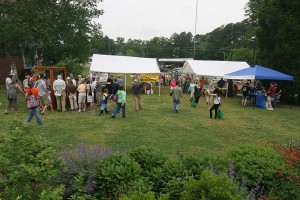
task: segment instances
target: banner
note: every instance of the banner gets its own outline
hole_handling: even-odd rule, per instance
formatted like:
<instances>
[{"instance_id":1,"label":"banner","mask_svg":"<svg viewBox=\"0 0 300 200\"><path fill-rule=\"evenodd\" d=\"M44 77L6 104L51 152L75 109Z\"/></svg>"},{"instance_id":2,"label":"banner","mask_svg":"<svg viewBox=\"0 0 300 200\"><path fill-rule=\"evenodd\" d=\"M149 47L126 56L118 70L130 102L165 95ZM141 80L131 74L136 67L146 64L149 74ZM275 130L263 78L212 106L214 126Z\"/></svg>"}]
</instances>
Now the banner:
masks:
<instances>
[{"instance_id":1,"label":"banner","mask_svg":"<svg viewBox=\"0 0 300 200\"><path fill-rule=\"evenodd\" d=\"M139 78L140 82L159 82L159 74L141 74L137 77L139 77L138 80Z\"/></svg>"}]
</instances>

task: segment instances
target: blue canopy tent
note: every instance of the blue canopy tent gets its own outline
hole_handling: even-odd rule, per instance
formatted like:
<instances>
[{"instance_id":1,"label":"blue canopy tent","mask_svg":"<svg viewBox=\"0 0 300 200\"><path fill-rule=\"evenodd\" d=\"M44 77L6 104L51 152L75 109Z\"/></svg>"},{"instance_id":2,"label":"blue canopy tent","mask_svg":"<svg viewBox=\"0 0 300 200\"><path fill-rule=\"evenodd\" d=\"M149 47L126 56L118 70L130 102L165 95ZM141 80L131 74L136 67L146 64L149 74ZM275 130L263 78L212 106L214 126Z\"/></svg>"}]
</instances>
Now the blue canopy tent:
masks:
<instances>
[{"instance_id":1,"label":"blue canopy tent","mask_svg":"<svg viewBox=\"0 0 300 200\"><path fill-rule=\"evenodd\" d=\"M227 74L224 75L223 78L228 79L237 79L264 80L282 80L293 81L293 76L290 76L272 69L267 68L262 66L256 65L253 67L247 68L240 70Z\"/></svg>"},{"instance_id":2,"label":"blue canopy tent","mask_svg":"<svg viewBox=\"0 0 300 200\"><path fill-rule=\"evenodd\" d=\"M280 80L293 81L293 76L287 75L278 71L261 66L257 65L253 66L255 67L252 67L240 70L227 74L224 75L223 78L228 79L233 79L262 80ZM259 95L259 94L256 95L256 104L260 106L261 107L265 107L265 98L263 94Z\"/></svg>"}]
</instances>

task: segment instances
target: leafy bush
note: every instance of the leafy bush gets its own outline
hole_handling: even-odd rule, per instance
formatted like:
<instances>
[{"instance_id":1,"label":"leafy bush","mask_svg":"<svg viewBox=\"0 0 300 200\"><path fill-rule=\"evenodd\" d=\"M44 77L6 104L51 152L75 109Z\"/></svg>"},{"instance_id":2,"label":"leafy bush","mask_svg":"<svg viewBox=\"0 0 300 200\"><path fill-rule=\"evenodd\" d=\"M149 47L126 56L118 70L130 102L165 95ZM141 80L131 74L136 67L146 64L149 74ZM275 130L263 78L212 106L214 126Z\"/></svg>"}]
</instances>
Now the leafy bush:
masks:
<instances>
[{"instance_id":1,"label":"leafy bush","mask_svg":"<svg viewBox=\"0 0 300 200\"><path fill-rule=\"evenodd\" d=\"M152 187L152 190L157 193L159 193L160 192L163 185L163 179L164 175L162 167L165 162L167 159L158 149L152 148L148 148L144 146L141 146L129 151L129 156L135 160L140 166L142 170L141 174L143 177L147 177L151 183Z\"/></svg>"},{"instance_id":2,"label":"leafy bush","mask_svg":"<svg viewBox=\"0 0 300 200\"><path fill-rule=\"evenodd\" d=\"M24 199L32 199L33 195L37 194L40 189L41 185L45 185L56 177L59 171L61 164L60 160L57 158L58 152L52 147L50 142L41 137L39 132L30 124L25 124L14 121L11 126L10 133L3 138L1 138L0 149L0 191L4 191L0 195L5 199L15 199L19 193Z\"/></svg>"},{"instance_id":3,"label":"leafy bush","mask_svg":"<svg viewBox=\"0 0 300 200\"><path fill-rule=\"evenodd\" d=\"M61 157L64 163L60 176L60 182L66 186L65 195L67 197L75 196L78 198L82 195L92 195L94 192L96 186L95 185L94 180L97 169L97 165L103 160L110 156L114 153L109 147L102 148L98 145L93 146L89 146L83 143L81 143L76 145L72 148L68 150L63 148L62 152Z\"/></svg>"},{"instance_id":4,"label":"leafy bush","mask_svg":"<svg viewBox=\"0 0 300 200\"><path fill-rule=\"evenodd\" d=\"M155 199L160 200L168 200L168 196L164 194L160 194L158 198L155 198L155 193L151 192L143 193L135 191L131 193L132 194L122 196L120 199L121 200L157 200Z\"/></svg>"},{"instance_id":5,"label":"leafy bush","mask_svg":"<svg viewBox=\"0 0 300 200\"><path fill-rule=\"evenodd\" d=\"M117 199L124 193L125 193L131 189L130 185L135 181L141 178L141 169L138 163L128 156L124 155L125 156L119 155L112 155L106 159L97 166L95 181L97 192L98 198L105 199L109 198L110 199Z\"/></svg>"},{"instance_id":6,"label":"leafy bush","mask_svg":"<svg viewBox=\"0 0 300 200\"><path fill-rule=\"evenodd\" d=\"M183 190L183 187L186 182L191 178L188 174L188 172L181 160L176 159L178 160L167 160L162 167L163 173L162 181L163 181L161 192L165 193L169 195L170 199L179 199L180 195Z\"/></svg>"},{"instance_id":7,"label":"leafy bush","mask_svg":"<svg viewBox=\"0 0 300 200\"><path fill-rule=\"evenodd\" d=\"M157 194L162 192L169 195L170 199L178 199L182 190L184 184L188 178L188 172L185 166L181 160L173 160L167 159L159 150L152 148L148 148L143 146L135 149L129 152L129 156L133 158L137 162L138 162L141 167L143 176L149 178L149 180L152 184L152 190Z\"/></svg>"},{"instance_id":8,"label":"leafy bush","mask_svg":"<svg viewBox=\"0 0 300 200\"><path fill-rule=\"evenodd\" d=\"M138 163L145 174L145 175L154 168L162 166L163 164L167 159L158 149L150 148L144 147L146 146L142 146L132 150L129 152L129 156L131 157Z\"/></svg>"},{"instance_id":9,"label":"leafy bush","mask_svg":"<svg viewBox=\"0 0 300 200\"><path fill-rule=\"evenodd\" d=\"M201 180L192 180L187 183L184 188L184 192L182 194L181 199L184 200L196 200L200 199L221 200L219 199L226 200L230 200L234 199L237 200L241 199L242 200L242 198L238 193L237 187L233 185L232 181L227 175L223 174L219 176L216 175L206 170L201 174L200 179Z\"/></svg>"},{"instance_id":10,"label":"leafy bush","mask_svg":"<svg viewBox=\"0 0 300 200\"><path fill-rule=\"evenodd\" d=\"M39 196L39 199L42 200L63 200L63 194L65 189L64 185L60 185L56 187L50 187L46 189L43 190Z\"/></svg>"},{"instance_id":11,"label":"leafy bush","mask_svg":"<svg viewBox=\"0 0 300 200\"><path fill-rule=\"evenodd\" d=\"M254 145L242 145L237 147L230 153L229 157L233 162L234 169L235 173L235 178L241 183L246 186L249 190L254 187L258 184L262 187L267 191L271 189L274 181L274 170L278 169L283 163L283 159L279 156L275 150L271 148L266 146Z\"/></svg>"},{"instance_id":12,"label":"leafy bush","mask_svg":"<svg viewBox=\"0 0 300 200\"><path fill-rule=\"evenodd\" d=\"M143 193L135 191L131 193L132 194L122 196L120 199L121 200L156 200L155 195L155 193L151 192Z\"/></svg>"}]
</instances>

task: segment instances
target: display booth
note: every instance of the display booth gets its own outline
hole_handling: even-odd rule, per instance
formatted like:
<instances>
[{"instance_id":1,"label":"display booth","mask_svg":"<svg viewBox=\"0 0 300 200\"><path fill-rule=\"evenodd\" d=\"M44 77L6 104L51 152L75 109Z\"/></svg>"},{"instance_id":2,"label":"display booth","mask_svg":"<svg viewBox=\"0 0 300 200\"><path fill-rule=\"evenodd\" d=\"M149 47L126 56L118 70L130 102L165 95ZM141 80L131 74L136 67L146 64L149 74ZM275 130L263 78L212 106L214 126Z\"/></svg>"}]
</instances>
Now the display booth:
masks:
<instances>
[{"instance_id":1,"label":"display booth","mask_svg":"<svg viewBox=\"0 0 300 200\"><path fill-rule=\"evenodd\" d=\"M121 74L125 74L125 91L126 89L126 74L137 74L139 81L143 83L154 82L159 82L159 76L160 72L158 64L156 59L152 58L131 57L127 56L104 55L98 54L94 54L92 60L90 71L92 73L102 73ZM159 86L159 90L158 94L160 95L160 83Z\"/></svg>"},{"instance_id":2,"label":"display booth","mask_svg":"<svg viewBox=\"0 0 300 200\"><path fill-rule=\"evenodd\" d=\"M45 77L46 82L48 87L48 90L51 91L51 100L53 108L56 109L56 101L53 90L53 83L56 79L58 74L62 76L64 81L66 81L66 68L64 67L60 67L42 66L36 66L35 65L34 70L35 77L38 77L39 74L43 74Z\"/></svg>"}]
</instances>

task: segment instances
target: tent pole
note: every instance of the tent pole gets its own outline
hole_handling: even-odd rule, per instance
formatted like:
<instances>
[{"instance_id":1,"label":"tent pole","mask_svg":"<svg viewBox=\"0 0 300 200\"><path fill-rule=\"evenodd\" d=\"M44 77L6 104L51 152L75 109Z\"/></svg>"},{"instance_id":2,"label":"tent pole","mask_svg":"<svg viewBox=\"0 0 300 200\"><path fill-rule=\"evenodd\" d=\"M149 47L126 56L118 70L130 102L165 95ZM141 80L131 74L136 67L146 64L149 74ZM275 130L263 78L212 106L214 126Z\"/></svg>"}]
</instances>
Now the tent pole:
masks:
<instances>
[{"instance_id":1,"label":"tent pole","mask_svg":"<svg viewBox=\"0 0 300 200\"><path fill-rule=\"evenodd\" d=\"M226 80L226 100L228 96L228 82Z\"/></svg>"},{"instance_id":2,"label":"tent pole","mask_svg":"<svg viewBox=\"0 0 300 200\"><path fill-rule=\"evenodd\" d=\"M127 75L125 72L125 92L127 92L127 77L126 79Z\"/></svg>"},{"instance_id":3,"label":"tent pole","mask_svg":"<svg viewBox=\"0 0 300 200\"><path fill-rule=\"evenodd\" d=\"M161 83L159 78L159 95L160 97L161 89Z\"/></svg>"}]
</instances>

